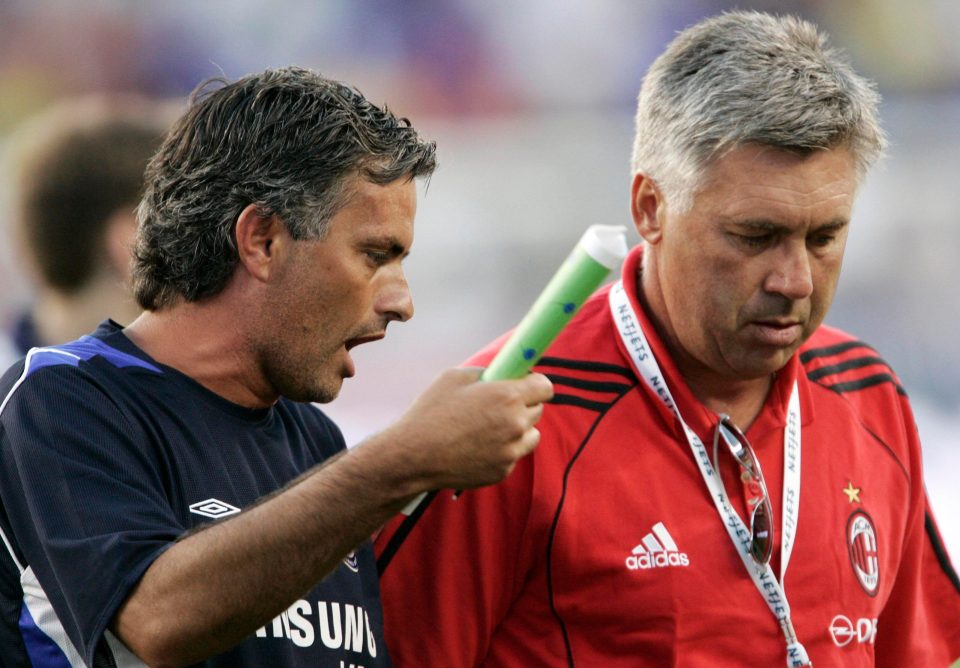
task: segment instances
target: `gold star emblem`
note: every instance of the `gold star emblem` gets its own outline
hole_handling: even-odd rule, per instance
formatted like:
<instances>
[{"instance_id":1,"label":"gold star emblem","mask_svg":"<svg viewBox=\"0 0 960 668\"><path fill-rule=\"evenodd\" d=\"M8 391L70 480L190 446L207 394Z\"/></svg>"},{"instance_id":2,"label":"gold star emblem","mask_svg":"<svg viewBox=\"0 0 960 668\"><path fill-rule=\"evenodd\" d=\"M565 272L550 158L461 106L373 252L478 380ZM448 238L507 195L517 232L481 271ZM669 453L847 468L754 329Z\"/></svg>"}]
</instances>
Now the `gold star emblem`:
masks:
<instances>
[{"instance_id":1,"label":"gold star emblem","mask_svg":"<svg viewBox=\"0 0 960 668\"><path fill-rule=\"evenodd\" d=\"M847 496L850 503L860 503L860 496L861 488L857 487L854 487L852 481L848 481L848 485L842 490Z\"/></svg>"}]
</instances>

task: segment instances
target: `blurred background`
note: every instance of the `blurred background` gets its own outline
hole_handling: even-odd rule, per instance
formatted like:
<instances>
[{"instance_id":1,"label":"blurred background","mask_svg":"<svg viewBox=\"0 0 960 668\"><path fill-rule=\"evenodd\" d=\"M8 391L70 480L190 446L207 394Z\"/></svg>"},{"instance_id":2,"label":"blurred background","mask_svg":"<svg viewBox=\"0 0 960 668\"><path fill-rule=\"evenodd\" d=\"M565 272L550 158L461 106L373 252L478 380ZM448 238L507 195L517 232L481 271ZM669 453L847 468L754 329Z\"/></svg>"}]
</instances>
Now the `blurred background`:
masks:
<instances>
[{"instance_id":1,"label":"blurred background","mask_svg":"<svg viewBox=\"0 0 960 668\"><path fill-rule=\"evenodd\" d=\"M20 122L59 99L95 91L138 92L178 105L201 79L222 74L231 78L273 66L300 64L355 85L368 97L412 119L421 133L438 141L440 167L420 199L416 244L406 265L418 312L411 322L393 327L386 341L355 350L358 375L346 383L342 396L327 408L353 444L393 420L441 368L454 365L518 320L589 223L630 225L628 205L633 102L646 67L677 31L702 17L734 6L800 14L825 28L883 93L882 117L891 140L890 156L869 178L856 208L839 295L828 322L849 330L880 350L910 392L925 447L927 486L954 561L960 559L960 337L957 267L960 262L960 40L960 5L950 0L809 0L728 3L717 0L530 0L520 3L503 0L233 0L0 0L0 146ZM0 244L0 319L8 321L32 298L22 262L7 233ZM9 218L9 177L0 166L0 217Z\"/></svg>"}]
</instances>

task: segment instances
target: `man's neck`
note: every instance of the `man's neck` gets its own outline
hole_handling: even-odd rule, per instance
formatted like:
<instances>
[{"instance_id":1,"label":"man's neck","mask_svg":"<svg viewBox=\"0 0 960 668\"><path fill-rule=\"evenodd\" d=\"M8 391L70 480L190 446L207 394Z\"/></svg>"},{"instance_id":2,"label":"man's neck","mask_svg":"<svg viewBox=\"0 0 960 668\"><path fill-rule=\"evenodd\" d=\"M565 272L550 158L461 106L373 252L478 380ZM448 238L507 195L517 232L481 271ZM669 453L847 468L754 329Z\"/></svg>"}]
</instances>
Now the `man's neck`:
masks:
<instances>
[{"instance_id":1,"label":"man's neck","mask_svg":"<svg viewBox=\"0 0 960 668\"><path fill-rule=\"evenodd\" d=\"M647 316L654 326L658 335L666 347L681 376L697 399L709 409L718 414L727 413L742 430L746 431L760 413L773 384L773 376L748 379L733 378L720 374L685 351L671 325L655 273L651 271L641 272L638 278L638 292L639 300Z\"/></svg>"},{"instance_id":2,"label":"man's neck","mask_svg":"<svg viewBox=\"0 0 960 668\"><path fill-rule=\"evenodd\" d=\"M714 413L729 415L737 426L746 431L760 413L773 384L774 376L748 380L721 378L708 370L704 373L702 365L696 363L684 365L678 361L679 372L696 398Z\"/></svg>"},{"instance_id":3,"label":"man's neck","mask_svg":"<svg viewBox=\"0 0 960 668\"><path fill-rule=\"evenodd\" d=\"M180 371L211 391L236 404L251 408L265 408L275 403L278 397L265 381L256 363L235 311L221 304L180 302L172 306L154 311L145 311L129 326L125 328L124 334L155 360Z\"/></svg>"}]
</instances>

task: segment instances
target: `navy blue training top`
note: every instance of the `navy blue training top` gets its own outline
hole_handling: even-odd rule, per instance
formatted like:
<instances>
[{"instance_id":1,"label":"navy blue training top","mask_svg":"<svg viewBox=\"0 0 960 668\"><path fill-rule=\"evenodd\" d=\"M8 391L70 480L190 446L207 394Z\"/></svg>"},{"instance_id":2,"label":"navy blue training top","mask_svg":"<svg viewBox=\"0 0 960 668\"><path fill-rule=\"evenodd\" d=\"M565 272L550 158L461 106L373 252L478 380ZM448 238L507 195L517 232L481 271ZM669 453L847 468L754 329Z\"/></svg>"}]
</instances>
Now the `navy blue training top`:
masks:
<instances>
[{"instance_id":1,"label":"navy blue training top","mask_svg":"<svg viewBox=\"0 0 960 668\"><path fill-rule=\"evenodd\" d=\"M106 627L152 561L191 528L235 514L346 447L338 427L316 407L282 399L268 409L247 409L223 399L176 370L157 363L134 345L114 322L105 322L90 336L56 347L34 349L0 379L0 636L2 666L143 666ZM213 667L266 666L388 666L373 553L368 543L355 552L332 574L282 614L232 650L198 665ZM284 569L284 555L278 554L274 569Z\"/></svg>"}]
</instances>

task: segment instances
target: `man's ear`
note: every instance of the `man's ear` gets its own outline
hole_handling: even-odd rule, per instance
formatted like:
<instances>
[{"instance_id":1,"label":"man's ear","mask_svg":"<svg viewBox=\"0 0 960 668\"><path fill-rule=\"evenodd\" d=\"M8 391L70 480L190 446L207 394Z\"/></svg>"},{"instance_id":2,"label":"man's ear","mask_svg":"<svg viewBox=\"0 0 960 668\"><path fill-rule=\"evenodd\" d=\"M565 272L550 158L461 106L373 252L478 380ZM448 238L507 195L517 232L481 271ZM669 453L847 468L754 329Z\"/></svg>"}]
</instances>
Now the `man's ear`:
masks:
<instances>
[{"instance_id":1,"label":"man's ear","mask_svg":"<svg viewBox=\"0 0 960 668\"><path fill-rule=\"evenodd\" d=\"M649 245L658 243L662 235L662 225L665 214L666 202L657 184L646 174L639 172L634 175L631 188L631 213L638 233Z\"/></svg>"},{"instance_id":2,"label":"man's ear","mask_svg":"<svg viewBox=\"0 0 960 668\"><path fill-rule=\"evenodd\" d=\"M234 232L240 265L253 277L261 281L268 281L272 272L276 271L282 255L286 252L292 239L281 219L276 214L266 214L255 204L249 204L242 210L237 219Z\"/></svg>"}]
</instances>

